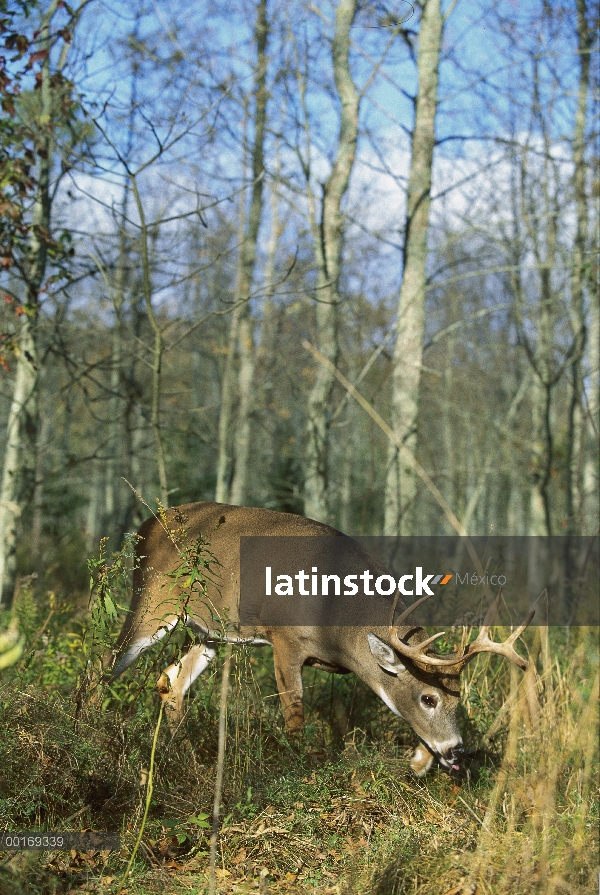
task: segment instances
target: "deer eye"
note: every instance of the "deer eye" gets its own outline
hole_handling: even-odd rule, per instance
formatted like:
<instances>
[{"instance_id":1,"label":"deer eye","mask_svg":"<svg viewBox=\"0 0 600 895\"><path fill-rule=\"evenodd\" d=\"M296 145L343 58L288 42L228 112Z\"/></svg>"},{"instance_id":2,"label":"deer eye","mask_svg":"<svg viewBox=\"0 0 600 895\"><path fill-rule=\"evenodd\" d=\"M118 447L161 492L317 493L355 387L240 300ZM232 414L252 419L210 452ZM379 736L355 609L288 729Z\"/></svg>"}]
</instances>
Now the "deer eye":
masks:
<instances>
[{"instance_id":1,"label":"deer eye","mask_svg":"<svg viewBox=\"0 0 600 895\"><path fill-rule=\"evenodd\" d=\"M435 708L438 701L436 697L431 695L421 695L421 703L425 706L429 708Z\"/></svg>"}]
</instances>

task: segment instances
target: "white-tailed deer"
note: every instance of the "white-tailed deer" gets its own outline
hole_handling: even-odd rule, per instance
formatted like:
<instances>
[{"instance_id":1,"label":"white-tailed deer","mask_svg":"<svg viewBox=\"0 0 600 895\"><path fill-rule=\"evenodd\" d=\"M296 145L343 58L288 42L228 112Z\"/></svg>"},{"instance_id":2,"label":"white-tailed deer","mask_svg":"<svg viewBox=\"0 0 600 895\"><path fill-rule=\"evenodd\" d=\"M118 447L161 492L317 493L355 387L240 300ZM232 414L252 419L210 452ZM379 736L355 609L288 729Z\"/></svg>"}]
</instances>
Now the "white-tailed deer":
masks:
<instances>
[{"instance_id":1,"label":"white-tailed deer","mask_svg":"<svg viewBox=\"0 0 600 895\"><path fill-rule=\"evenodd\" d=\"M408 610L399 603L400 616L390 626L246 626L239 624L240 538L244 536L341 537L335 529L304 517L262 509L210 503L193 503L167 511L168 527L184 526L190 540L203 534L219 564L219 587L209 596L217 617L228 619L226 628L207 622L206 600L188 598L182 607L181 592L170 574L182 563L176 547L161 521L152 517L140 527L131 608L116 645L116 660L109 679L114 680L145 650L163 637L184 616L186 625L196 631L200 640L163 672L157 683L171 727L181 722L185 693L214 657L219 640L272 645L276 680L287 731L300 731L304 724L302 670L306 664L334 673L355 672L395 714L407 720L422 741L410 765L418 775L424 774L436 757L444 767L458 770L464 749L456 719L460 671L473 656L483 651L501 654L525 670L529 663L515 651L513 644L531 620L532 615L502 643L493 642L488 635L496 606L492 606L476 640L455 654L441 656L429 651L434 640L443 635L428 637L422 628L405 622L415 605ZM357 573L364 568L365 550L346 538L357 549ZM386 573L381 564L371 558L371 568Z\"/></svg>"}]
</instances>

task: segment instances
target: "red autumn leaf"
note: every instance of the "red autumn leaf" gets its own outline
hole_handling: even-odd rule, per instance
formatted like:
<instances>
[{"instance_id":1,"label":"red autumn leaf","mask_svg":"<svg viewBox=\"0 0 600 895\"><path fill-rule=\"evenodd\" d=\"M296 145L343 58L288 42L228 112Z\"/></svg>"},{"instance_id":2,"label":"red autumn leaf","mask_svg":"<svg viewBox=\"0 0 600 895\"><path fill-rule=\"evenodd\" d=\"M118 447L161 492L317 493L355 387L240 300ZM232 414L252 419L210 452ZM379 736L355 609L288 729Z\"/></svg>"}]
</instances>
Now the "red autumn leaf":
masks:
<instances>
[{"instance_id":1,"label":"red autumn leaf","mask_svg":"<svg viewBox=\"0 0 600 895\"><path fill-rule=\"evenodd\" d=\"M35 63L45 59L48 54L48 49L44 49L42 50L38 50L31 54L28 62L26 66L26 70L29 70Z\"/></svg>"}]
</instances>

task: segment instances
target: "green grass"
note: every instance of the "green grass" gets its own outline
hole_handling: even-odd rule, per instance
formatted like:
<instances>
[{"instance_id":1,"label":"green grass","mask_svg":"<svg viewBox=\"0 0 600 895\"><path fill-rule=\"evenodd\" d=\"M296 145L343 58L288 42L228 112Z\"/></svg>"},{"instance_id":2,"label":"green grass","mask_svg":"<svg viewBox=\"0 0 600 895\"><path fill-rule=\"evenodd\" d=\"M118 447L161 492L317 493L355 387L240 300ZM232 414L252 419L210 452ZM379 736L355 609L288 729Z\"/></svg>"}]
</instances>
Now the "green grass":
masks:
<instances>
[{"instance_id":1,"label":"green grass","mask_svg":"<svg viewBox=\"0 0 600 895\"><path fill-rule=\"evenodd\" d=\"M480 657L465 674L461 724L472 756L469 774L456 780L439 769L418 781L408 769L415 736L353 676L335 678L312 669L306 671L307 732L301 741L289 741L283 731L269 650L237 649L232 671L218 872L220 892L297 892L414 895L593 893L597 887L598 631L573 628L567 643L564 629L526 633L526 640L537 657L535 673L524 674L497 658ZM28 638L22 661L0 674L0 830L47 829L120 830L122 853L0 853L0 893L8 895L56 895L87 890L115 895L139 830L158 699L154 692L159 646L91 705L87 698L85 614L68 605L39 606L27 596L20 604L21 627ZM210 834L202 821L212 808L217 747L219 662L194 687L184 728L173 738L165 725L159 734L152 807L127 888L128 895L206 891ZM339 725L343 707L351 723L345 738Z\"/></svg>"}]
</instances>

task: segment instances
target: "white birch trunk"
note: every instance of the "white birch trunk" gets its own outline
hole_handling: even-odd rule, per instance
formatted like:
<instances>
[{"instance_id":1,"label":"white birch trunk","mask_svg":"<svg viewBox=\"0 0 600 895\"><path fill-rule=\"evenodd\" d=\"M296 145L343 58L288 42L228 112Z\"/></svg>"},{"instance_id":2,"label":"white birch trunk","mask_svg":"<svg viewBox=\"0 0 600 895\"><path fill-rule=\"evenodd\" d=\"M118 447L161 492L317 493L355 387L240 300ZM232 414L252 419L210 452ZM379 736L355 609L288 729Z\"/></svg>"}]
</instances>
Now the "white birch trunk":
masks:
<instances>
[{"instance_id":1,"label":"white birch trunk","mask_svg":"<svg viewBox=\"0 0 600 895\"><path fill-rule=\"evenodd\" d=\"M51 122L52 114L52 96L50 58L49 52L42 65L40 93L39 132L36 147L39 160L36 198L34 206L27 264L26 296L23 305L24 313L19 319L17 335L17 355L15 381L9 414L0 493L0 604L11 604L15 586L17 537L19 522L26 497L27 479L33 479L35 472L35 448L38 420L38 372L37 325L39 309L39 292L45 275L47 259L47 247L43 234L50 232L51 214L50 179L52 164ZM53 0L42 21L39 36L39 48L50 49L50 24L58 5L58 0Z\"/></svg>"},{"instance_id":2,"label":"white birch trunk","mask_svg":"<svg viewBox=\"0 0 600 895\"><path fill-rule=\"evenodd\" d=\"M255 362L254 327L250 305L250 297L255 266L258 240L263 208L264 146L268 95L266 84L268 62L267 55L267 46L269 31L266 0L260 0L257 10L255 37L257 52L257 66L254 86L255 102L254 127L254 140L252 152L252 189L247 230L242 246L241 270L239 300L243 301L240 310L238 337L239 353L238 393L239 399L237 423L234 435L234 454L235 460L230 499L233 504L243 505L247 499L251 430L252 397Z\"/></svg>"},{"instance_id":3,"label":"white birch trunk","mask_svg":"<svg viewBox=\"0 0 600 895\"><path fill-rule=\"evenodd\" d=\"M332 57L336 89L341 103L341 117L336 156L329 176L324 186L320 226L316 224L313 212L311 222L314 247L318 270L316 314L316 327L318 347L322 354L335 365L338 357L338 320L339 282L345 222L341 209L341 203L347 189L355 157L358 132L359 96L351 76L349 64L350 34L357 8L357 0L339 0L336 12L334 36L332 42ZM308 517L327 523L334 515L328 499L329 447L331 400L335 378L323 365L318 365L308 400L304 465L304 512Z\"/></svg>"},{"instance_id":4,"label":"white birch trunk","mask_svg":"<svg viewBox=\"0 0 600 895\"><path fill-rule=\"evenodd\" d=\"M34 466L34 450L28 430L36 426L38 373L35 329L36 319L25 314L21 319L18 340L19 352L13 394L9 413L0 498L0 592L3 604L10 606L15 586L17 537L18 527L22 511L24 478Z\"/></svg>"},{"instance_id":5,"label":"white birch trunk","mask_svg":"<svg viewBox=\"0 0 600 895\"><path fill-rule=\"evenodd\" d=\"M169 505L169 494L167 482L166 462L163 442L161 422L161 396L164 341L161 326L155 314L152 302L153 294L149 245L150 234L148 230L143 203L139 192L135 174L130 173L129 178L140 221L140 241L142 269L143 292L147 317L153 333L151 419L161 506L166 510Z\"/></svg>"},{"instance_id":6,"label":"white birch trunk","mask_svg":"<svg viewBox=\"0 0 600 895\"><path fill-rule=\"evenodd\" d=\"M230 447L231 433L231 423L233 414L235 395L235 356L239 327L239 308L237 304L232 312L228 339L228 343L222 380L218 435L218 447L216 481L215 500L220 503L228 503L229 499L231 475L231 451ZM235 302L240 293L241 271L241 248L244 239L245 225L245 207L243 195L240 195L240 202L238 228L238 243L240 250L234 300Z\"/></svg>"},{"instance_id":7,"label":"white birch trunk","mask_svg":"<svg viewBox=\"0 0 600 895\"><path fill-rule=\"evenodd\" d=\"M398 304L398 324L393 363L391 417L393 430L414 455L417 447L417 427L423 346L428 226L437 101L438 74L443 26L441 0L424 0L419 33L418 81L408 189L404 247L404 269ZM414 470L400 459L398 450L390 444L385 497L384 534L391 535L418 533L415 502L417 493L417 482Z\"/></svg>"}]
</instances>

